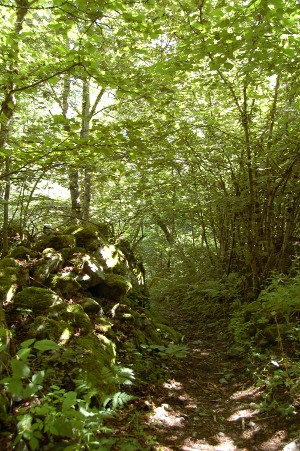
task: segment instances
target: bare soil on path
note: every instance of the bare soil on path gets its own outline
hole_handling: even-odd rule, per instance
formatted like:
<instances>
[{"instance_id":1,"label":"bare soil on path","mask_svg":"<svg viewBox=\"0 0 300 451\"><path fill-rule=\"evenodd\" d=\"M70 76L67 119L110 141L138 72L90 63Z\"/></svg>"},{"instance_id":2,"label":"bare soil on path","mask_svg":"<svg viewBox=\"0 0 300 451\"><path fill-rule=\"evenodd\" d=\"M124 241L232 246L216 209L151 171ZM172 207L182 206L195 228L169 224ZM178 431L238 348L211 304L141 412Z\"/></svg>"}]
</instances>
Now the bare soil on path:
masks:
<instances>
[{"instance_id":1,"label":"bare soil on path","mask_svg":"<svg viewBox=\"0 0 300 451\"><path fill-rule=\"evenodd\" d=\"M264 387L255 387L246 357L234 359L228 357L228 339L218 326L217 330L190 317L182 312L172 312L168 317L169 324L184 335L184 342L189 348L188 356L183 359L173 359L171 363L171 378L162 386L149 387L147 406L150 411L145 413L145 426L156 438L156 444L151 449L158 451L180 450L225 451L281 451L285 444L300 436L300 413L287 420L275 414L260 411L256 406L262 398Z\"/></svg>"}]
</instances>

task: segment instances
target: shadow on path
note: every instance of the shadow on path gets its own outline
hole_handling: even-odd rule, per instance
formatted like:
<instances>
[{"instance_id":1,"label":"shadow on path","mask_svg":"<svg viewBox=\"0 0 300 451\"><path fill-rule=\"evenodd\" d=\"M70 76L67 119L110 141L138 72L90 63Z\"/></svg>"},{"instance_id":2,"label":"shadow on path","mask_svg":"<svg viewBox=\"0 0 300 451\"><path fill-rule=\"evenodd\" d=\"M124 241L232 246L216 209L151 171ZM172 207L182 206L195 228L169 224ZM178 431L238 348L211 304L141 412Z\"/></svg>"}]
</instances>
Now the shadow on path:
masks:
<instances>
[{"instance_id":1,"label":"shadow on path","mask_svg":"<svg viewBox=\"0 0 300 451\"><path fill-rule=\"evenodd\" d=\"M245 360L228 359L227 352L228 346L226 340L221 333L217 335L213 333L209 335L205 329L200 330L199 325L181 317L180 321L175 318L170 320L170 324L185 335L185 342L189 348L189 356L183 360L175 359L172 363L172 378L166 382L162 388L155 387L150 394L149 412L145 417L146 423L159 443L150 449L165 451L172 450L202 450L229 451L242 450L281 451L284 446L299 429L299 414L291 420L285 420L280 417L260 412L255 405L261 396L263 388L257 388L251 385L251 377Z\"/></svg>"}]
</instances>

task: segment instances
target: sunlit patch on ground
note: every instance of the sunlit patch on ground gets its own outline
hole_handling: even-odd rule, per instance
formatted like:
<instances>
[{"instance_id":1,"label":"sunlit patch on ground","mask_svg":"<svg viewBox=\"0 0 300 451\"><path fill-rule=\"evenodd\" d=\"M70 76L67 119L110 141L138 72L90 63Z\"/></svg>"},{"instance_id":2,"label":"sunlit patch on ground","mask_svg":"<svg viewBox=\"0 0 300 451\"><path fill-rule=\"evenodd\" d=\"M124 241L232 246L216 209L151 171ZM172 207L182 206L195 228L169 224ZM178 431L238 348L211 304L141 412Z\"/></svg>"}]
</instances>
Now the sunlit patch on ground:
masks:
<instances>
[{"instance_id":1,"label":"sunlit patch on ground","mask_svg":"<svg viewBox=\"0 0 300 451\"><path fill-rule=\"evenodd\" d=\"M251 386L244 390L238 391L237 391L230 396L230 399L233 400L241 400L241 399L250 397L253 398L259 398L263 390L261 387L257 387Z\"/></svg>"},{"instance_id":2,"label":"sunlit patch on ground","mask_svg":"<svg viewBox=\"0 0 300 451\"><path fill-rule=\"evenodd\" d=\"M221 437L217 436L215 439L217 445L209 445L205 440L201 440L193 441L189 439L183 444L182 450L185 451L199 450L200 451L249 451L245 448L237 448L232 439L225 435Z\"/></svg>"},{"instance_id":3,"label":"sunlit patch on ground","mask_svg":"<svg viewBox=\"0 0 300 451\"><path fill-rule=\"evenodd\" d=\"M286 431L280 430L279 430L268 440L260 444L260 450L265 451L277 451L278 449L282 449L284 445L284 443L287 437L287 435Z\"/></svg>"},{"instance_id":4,"label":"sunlit patch on ground","mask_svg":"<svg viewBox=\"0 0 300 451\"><path fill-rule=\"evenodd\" d=\"M182 390L183 388L181 383L173 379L172 380L168 380L163 386L164 388L172 390Z\"/></svg>"},{"instance_id":5,"label":"sunlit patch on ground","mask_svg":"<svg viewBox=\"0 0 300 451\"><path fill-rule=\"evenodd\" d=\"M251 409L240 409L242 410L238 410L228 417L228 421L235 421L246 420L254 417L258 412L257 410L255 411Z\"/></svg>"},{"instance_id":6,"label":"sunlit patch on ground","mask_svg":"<svg viewBox=\"0 0 300 451\"><path fill-rule=\"evenodd\" d=\"M151 424L155 424L159 426L164 426L170 428L183 428L185 419L179 411L174 410L167 404L161 404L163 405L154 408L149 423Z\"/></svg>"}]
</instances>

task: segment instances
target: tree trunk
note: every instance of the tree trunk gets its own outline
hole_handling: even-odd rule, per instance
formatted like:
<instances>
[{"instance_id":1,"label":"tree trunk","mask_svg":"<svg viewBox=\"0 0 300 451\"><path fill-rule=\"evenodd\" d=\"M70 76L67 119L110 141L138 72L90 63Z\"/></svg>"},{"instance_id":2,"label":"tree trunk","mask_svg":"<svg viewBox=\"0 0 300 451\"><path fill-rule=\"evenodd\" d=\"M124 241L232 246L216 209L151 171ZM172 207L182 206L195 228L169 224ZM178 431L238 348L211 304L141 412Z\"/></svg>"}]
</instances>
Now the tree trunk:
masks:
<instances>
[{"instance_id":1,"label":"tree trunk","mask_svg":"<svg viewBox=\"0 0 300 451\"><path fill-rule=\"evenodd\" d=\"M80 136L83 139L87 139L89 136L90 124L93 117L96 113L96 109L104 94L106 88L101 88L91 108L90 84L90 80L87 76L83 78L82 97L82 122ZM81 200L82 204L82 218L87 221L89 220L90 214L91 193L92 183L92 170L89 165L85 165L83 175L83 183Z\"/></svg>"},{"instance_id":2,"label":"tree trunk","mask_svg":"<svg viewBox=\"0 0 300 451\"><path fill-rule=\"evenodd\" d=\"M24 20L29 8L29 4L27 0L16 0L17 11L14 29L11 34L11 39L15 41L16 43L14 50L9 52L10 66L9 74L5 88L6 95L1 105L2 118L0 128L0 149L6 148L12 119L16 108L16 101L14 95L14 90L16 86L14 80L15 75L18 74L19 37L22 29ZM3 244L2 255L7 255L9 248L8 236L9 220L9 206L11 182L10 175L12 156L6 151L7 155L5 158L5 183L3 203L4 203L3 228Z\"/></svg>"},{"instance_id":3,"label":"tree trunk","mask_svg":"<svg viewBox=\"0 0 300 451\"><path fill-rule=\"evenodd\" d=\"M89 129L91 117L90 116L90 91L89 80L86 76L84 79L83 77L82 100L82 122L80 134L80 138L87 139L89 135ZM85 220L89 220L90 205L91 199L91 170L87 165L84 169L83 179L82 206L82 218Z\"/></svg>"}]
</instances>

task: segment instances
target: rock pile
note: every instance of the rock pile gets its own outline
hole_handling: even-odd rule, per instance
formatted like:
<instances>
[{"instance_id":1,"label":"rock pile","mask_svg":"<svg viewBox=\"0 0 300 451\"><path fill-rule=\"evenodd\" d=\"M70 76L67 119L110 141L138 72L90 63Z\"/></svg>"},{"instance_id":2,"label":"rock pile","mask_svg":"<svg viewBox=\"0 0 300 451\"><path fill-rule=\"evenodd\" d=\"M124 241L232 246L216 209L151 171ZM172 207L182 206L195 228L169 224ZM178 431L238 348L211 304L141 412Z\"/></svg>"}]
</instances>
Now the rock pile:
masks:
<instances>
[{"instance_id":1,"label":"rock pile","mask_svg":"<svg viewBox=\"0 0 300 451\"><path fill-rule=\"evenodd\" d=\"M161 343L158 326L144 309L147 299L142 265L138 264L124 241L120 246L111 242L106 225L80 224L61 231L54 231L41 235L31 248L21 245L12 250L9 256L0 260L0 307L1 373L6 373L7 363L21 342L30 339L42 340L46 339L54 341L60 345L60 350L49 354L47 364L53 366L43 384L60 384L71 387L76 378L83 378L92 385L99 395L112 392L118 388L118 382L112 377L108 378L103 376L109 371L113 374L117 358L116 344L121 344L124 340L133 347L142 344Z\"/></svg>"}]
</instances>

